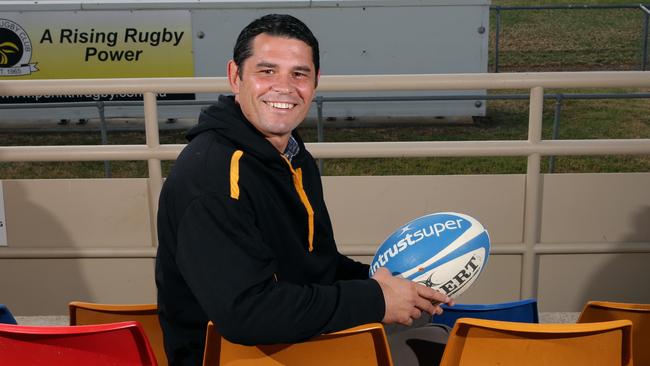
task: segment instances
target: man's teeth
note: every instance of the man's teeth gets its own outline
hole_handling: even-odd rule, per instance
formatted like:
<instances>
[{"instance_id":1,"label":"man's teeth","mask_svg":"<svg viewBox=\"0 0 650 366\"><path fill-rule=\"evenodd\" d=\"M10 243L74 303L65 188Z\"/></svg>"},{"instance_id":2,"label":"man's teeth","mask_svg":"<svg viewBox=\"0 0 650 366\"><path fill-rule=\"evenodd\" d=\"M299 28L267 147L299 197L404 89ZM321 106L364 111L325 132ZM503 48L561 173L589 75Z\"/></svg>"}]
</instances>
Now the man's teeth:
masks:
<instances>
[{"instance_id":1,"label":"man's teeth","mask_svg":"<svg viewBox=\"0 0 650 366\"><path fill-rule=\"evenodd\" d=\"M291 109L296 105L291 103L273 102L267 102L267 104L275 108L282 109Z\"/></svg>"}]
</instances>

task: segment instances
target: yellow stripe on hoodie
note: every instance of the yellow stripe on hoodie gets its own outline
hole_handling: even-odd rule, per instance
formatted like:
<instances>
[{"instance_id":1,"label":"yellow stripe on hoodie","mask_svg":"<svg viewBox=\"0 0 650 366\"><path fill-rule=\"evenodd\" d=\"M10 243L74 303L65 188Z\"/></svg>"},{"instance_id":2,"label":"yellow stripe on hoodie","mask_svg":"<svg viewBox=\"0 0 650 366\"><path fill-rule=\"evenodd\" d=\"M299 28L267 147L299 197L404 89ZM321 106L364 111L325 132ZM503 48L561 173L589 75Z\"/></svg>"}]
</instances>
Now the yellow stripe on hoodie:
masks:
<instances>
[{"instance_id":1,"label":"yellow stripe on hoodie","mask_svg":"<svg viewBox=\"0 0 650 366\"><path fill-rule=\"evenodd\" d=\"M240 192L238 183L239 179L239 161L243 154L243 151L239 150L236 150L231 157L230 172L230 194L231 198L238 200Z\"/></svg>"},{"instance_id":2,"label":"yellow stripe on hoodie","mask_svg":"<svg viewBox=\"0 0 650 366\"><path fill-rule=\"evenodd\" d=\"M287 158L283 156L284 159L287 163L291 171L294 185L302 203L303 203L308 215L308 236L309 252L313 252L314 221L314 212L303 186L302 181L302 171L300 167L294 170L290 162Z\"/></svg>"}]
</instances>

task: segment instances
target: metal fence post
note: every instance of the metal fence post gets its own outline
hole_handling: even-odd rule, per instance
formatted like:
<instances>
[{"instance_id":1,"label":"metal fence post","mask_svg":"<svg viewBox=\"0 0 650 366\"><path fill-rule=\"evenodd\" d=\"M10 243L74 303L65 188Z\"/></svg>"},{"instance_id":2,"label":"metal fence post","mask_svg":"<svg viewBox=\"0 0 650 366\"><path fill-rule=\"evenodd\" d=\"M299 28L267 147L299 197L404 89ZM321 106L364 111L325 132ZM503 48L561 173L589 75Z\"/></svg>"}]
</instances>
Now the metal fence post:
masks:
<instances>
[{"instance_id":1,"label":"metal fence post","mask_svg":"<svg viewBox=\"0 0 650 366\"><path fill-rule=\"evenodd\" d=\"M101 145L108 145L107 130L107 125L105 115L105 107L103 101L98 101L97 104L100 120ZM104 161L104 170L106 179L112 177L111 165L110 161Z\"/></svg>"},{"instance_id":2,"label":"metal fence post","mask_svg":"<svg viewBox=\"0 0 650 366\"><path fill-rule=\"evenodd\" d=\"M323 114L323 96L316 96L317 112L317 122L316 120L317 128L317 142L324 142ZM319 170L321 174L324 174L324 162L322 158L318 158L318 164Z\"/></svg>"},{"instance_id":3,"label":"metal fence post","mask_svg":"<svg viewBox=\"0 0 650 366\"><path fill-rule=\"evenodd\" d=\"M520 294L521 298L532 298L537 297L538 290L539 266L538 256L535 249L540 240L542 200L542 179L540 171L541 154L537 152L528 155L525 189L524 234L524 250L522 260L522 274ZM541 142L544 98L544 87L532 87L530 91L528 136L528 142L532 145L537 145Z\"/></svg>"},{"instance_id":4,"label":"metal fence post","mask_svg":"<svg viewBox=\"0 0 650 366\"><path fill-rule=\"evenodd\" d=\"M500 8L501 7L497 6L493 9L495 9L495 71L493 72L498 73L499 71L499 51L500 29L500 19L501 21L500 12Z\"/></svg>"},{"instance_id":5,"label":"metal fence post","mask_svg":"<svg viewBox=\"0 0 650 366\"><path fill-rule=\"evenodd\" d=\"M647 58L648 48L648 30L649 26L650 10L644 6L640 5L641 10L644 11L644 25L642 39L642 59L641 70L646 71Z\"/></svg>"},{"instance_id":6,"label":"metal fence post","mask_svg":"<svg viewBox=\"0 0 650 366\"><path fill-rule=\"evenodd\" d=\"M554 122L552 132L552 139L557 140L559 136L559 128L561 111L562 103L564 96L563 94L557 94L556 97L555 111L554 118ZM555 156L553 155L549 157L549 173L553 173L555 165Z\"/></svg>"}]
</instances>

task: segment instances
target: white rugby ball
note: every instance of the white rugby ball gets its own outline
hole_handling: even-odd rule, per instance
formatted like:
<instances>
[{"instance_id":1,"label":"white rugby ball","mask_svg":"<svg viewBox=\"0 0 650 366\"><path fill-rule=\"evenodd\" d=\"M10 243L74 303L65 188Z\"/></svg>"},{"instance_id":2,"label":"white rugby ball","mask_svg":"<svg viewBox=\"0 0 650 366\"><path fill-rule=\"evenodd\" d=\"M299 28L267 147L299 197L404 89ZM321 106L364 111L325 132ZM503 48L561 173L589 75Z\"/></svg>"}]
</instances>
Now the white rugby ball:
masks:
<instances>
[{"instance_id":1,"label":"white rugby ball","mask_svg":"<svg viewBox=\"0 0 650 366\"><path fill-rule=\"evenodd\" d=\"M480 275L488 260L490 249L490 241L488 233L482 225L474 218L465 214L450 212L441 212L423 216L409 222L395 231L379 246L370 267L371 277L379 267L386 267L391 273L423 284L439 291L451 297L456 297L468 289Z\"/></svg>"}]
</instances>

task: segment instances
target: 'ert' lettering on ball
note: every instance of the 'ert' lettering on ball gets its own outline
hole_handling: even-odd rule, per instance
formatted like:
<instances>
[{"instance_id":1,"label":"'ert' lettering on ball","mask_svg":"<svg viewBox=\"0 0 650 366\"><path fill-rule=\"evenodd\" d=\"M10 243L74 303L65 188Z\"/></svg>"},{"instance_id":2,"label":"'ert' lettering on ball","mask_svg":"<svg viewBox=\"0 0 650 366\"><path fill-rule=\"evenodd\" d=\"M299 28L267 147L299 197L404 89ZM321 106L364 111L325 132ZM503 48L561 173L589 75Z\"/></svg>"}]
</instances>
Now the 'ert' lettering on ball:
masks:
<instances>
[{"instance_id":1,"label":"'ert' lettering on ball","mask_svg":"<svg viewBox=\"0 0 650 366\"><path fill-rule=\"evenodd\" d=\"M443 284L440 288L446 295L450 296L454 294L464 286L467 282L469 280L478 274L479 265L476 263L480 260L477 256L473 255L464 267L450 280Z\"/></svg>"}]
</instances>

